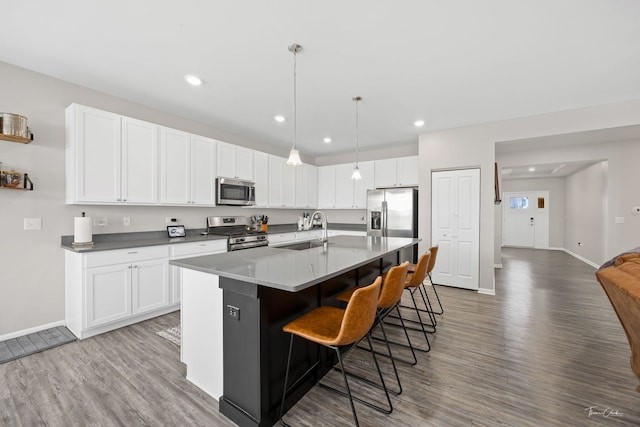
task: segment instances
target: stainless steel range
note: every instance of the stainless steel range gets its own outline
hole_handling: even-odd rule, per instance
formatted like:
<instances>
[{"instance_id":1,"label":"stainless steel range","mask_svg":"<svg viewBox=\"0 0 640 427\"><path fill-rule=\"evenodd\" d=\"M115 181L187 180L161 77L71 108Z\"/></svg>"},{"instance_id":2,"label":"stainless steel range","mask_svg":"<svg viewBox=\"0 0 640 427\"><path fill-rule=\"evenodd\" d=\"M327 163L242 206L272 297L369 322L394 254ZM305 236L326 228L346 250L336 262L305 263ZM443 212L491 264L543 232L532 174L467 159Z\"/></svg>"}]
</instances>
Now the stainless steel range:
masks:
<instances>
[{"instance_id":1,"label":"stainless steel range","mask_svg":"<svg viewBox=\"0 0 640 427\"><path fill-rule=\"evenodd\" d=\"M253 230L251 227L252 223L249 217L228 217L212 216L207 218L208 233L211 234L228 236L228 241L227 250L232 251L263 246L268 246L268 236L266 232Z\"/></svg>"}]
</instances>

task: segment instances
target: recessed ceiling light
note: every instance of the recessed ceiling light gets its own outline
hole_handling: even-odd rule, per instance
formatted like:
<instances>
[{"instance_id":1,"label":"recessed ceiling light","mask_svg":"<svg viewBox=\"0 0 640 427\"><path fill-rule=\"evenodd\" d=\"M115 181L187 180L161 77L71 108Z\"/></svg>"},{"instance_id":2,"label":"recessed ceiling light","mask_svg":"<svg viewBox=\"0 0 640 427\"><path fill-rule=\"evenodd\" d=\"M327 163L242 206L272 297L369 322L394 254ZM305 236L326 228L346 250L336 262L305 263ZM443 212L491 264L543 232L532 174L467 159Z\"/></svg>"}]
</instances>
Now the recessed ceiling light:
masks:
<instances>
[{"instance_id":1,"label":"recessed ceiling light","mask_svg":"<svg viewBox=\"0 0 640 427\"><path fill-rule=\"evenodd\" d=\"M530 172L534 172L536 170L535 167L529 167L528 170Z\"/></svg>"},{"instance_id":2,"label":"recessed ceiling light","mask_svg":"<svg viewBox=\"0 0 640 427\"><path fill-rule=\"evenodd\" d=\"M414 122L414 126L416 127L420 127L424 126L425 122L422 120L418 120Z\"/></svg>"},{"instance_id":3,"label":"recessed ceiling light","mask_svg":"<svg viewBox=\"0 0 640 427\"><path fill-rule=\"evenodd\" d=\"M202 79L195 75L190 74L186 74L184 78L190 84L194 86L198 86L202 84L203 83Z\"/></svg>"},{"instance_id":4,"label":"recessed ceiling light","mask_svg":"<svg viewBox=\"0 0 640 427\"><path fill-rule=\"evenodd\" d=\"M274 115L274 120L280 123L285 121L285 117L281 115L276 115L275 117Z\"/></svg>"},{"instance_id":5,"label":"recessed ceiling light","mask_svg":"<svg viewBox=\"0 0 640 427\"><path fill-rule=\"evenodd\" d=\"M328 137L326 137L322 140L326 143L331 143L332 141L332 139Z\"/></svg>"}]
</instances>

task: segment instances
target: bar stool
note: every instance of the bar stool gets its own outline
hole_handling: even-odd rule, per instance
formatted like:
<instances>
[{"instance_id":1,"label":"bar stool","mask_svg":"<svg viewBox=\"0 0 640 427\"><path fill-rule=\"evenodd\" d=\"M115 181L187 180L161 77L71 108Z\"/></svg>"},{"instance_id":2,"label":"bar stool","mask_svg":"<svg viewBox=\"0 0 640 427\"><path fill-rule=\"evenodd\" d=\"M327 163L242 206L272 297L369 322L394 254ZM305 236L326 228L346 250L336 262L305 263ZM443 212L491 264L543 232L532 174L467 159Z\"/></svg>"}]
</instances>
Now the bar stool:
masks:
<instances>
[{"instance_id":1,"label":"bar stool","mask_svg":"<svg viewBox=\"0 0 640 427\"><path fill-rule=\"evenodd\" d=\"M295 335L334 350L337 356L347 393L334 390L348 397L356 427L359 424L353 400L358 401L368 406L372 404L352 396L343 364L343 356L340 349L358 342L365 337L373 350L368 333L375 319L378 298L380 291L382 279L378 276L373 283L354 292L346 308L342 309L336 307L326 306L318 307L297 318L284 326L283 331L291 334L280 413L280 421L282 425L287 425L282 418L284 409L291 358L293 339ZM292 388L318 366L318 362L310 368L297 380L293 383ZM384 380L374 352L372 353L381 381L384 385ZM387 400L391 406L391 403L388 393L386 393Z\"/></svg>"},{"instance_id":2,"label":"bar stool","mask_svg":"<svg viewBox=\"0 0 640 427\"><path fill-rule=\"evenodd\" d=\"M421 315L421 309L419 308L414 295L417 290L422 295L420 288L426 276L426 273L430 258L430 252L428 251L420 256L413 272L408 274L403 288L408 291L413 303L413 307L400 305L401 307L412 308L414 309L418 319L418 321L408 319L404 319L408 322L412 322L420 325L420 328L412 328L405 325L405 329L417 330L423 333L427 344L426 349L415 347L413 347L419 351L426 352L430 351L430 345L427 333L435 332L435 326L433 323L429 324L424 322ZM401 327L402 326L394 323L386 323L389 325L397 327ZM434 327L433 331L427 331L426 327ZM399 343L394 343L394 344L406 346L406 345Z\"/></svg>"},{"instance_id":3,"label":"bar stool","mask_svg":"<svg viewBox=\"0 0 640 427\"><path fill-rule=\"evenodd\" d=\"M443 307L436 288L436 284L433 283L431 273L435 265L438 251L438 245L428 248L431 255L427 269L425 280L428 278L438 303L439 309L438 311L433 310L428 294L426 285L422 282L423 299L428 310L421 309L421 311L429 313L430 318L434 325L437 325L437 321L434 315L442 315L444 312ZM416 264L409 264L409 273L413 273L415 270Z\"/></svg>"},{"instance_id":4,"label":"bar stool","mask_svg":"<svg viewBox=\"0 0 640 427\"><path fill-rule=\"evenodd\" d=\"M373 324L372 329L380 325L386 347L389 354L379 353L375 353L390 358L398 386L398 391L387 390L394 394L398 395L402 393L402 387L395 361L384 326L383 320L392 310L396 309L399 315L401 316L398 306L402 296L406 279L409 262L406 262L398 266L393 267L385 274L377 304L377 310L376 315L378 322ZM360 287L354 287L346 290L336 296L335 299L344 302L349 303L352 296ZM413 355L414 362L406 362L412 365L417 364L417 359L407 331L404 329L406 337ZM355 374L347 373L349 375L358 378L375 387L380 388L380 385L366 378ZM403 327L404 323L402 317L400 317Z\"/></svg>"}]
</instances>

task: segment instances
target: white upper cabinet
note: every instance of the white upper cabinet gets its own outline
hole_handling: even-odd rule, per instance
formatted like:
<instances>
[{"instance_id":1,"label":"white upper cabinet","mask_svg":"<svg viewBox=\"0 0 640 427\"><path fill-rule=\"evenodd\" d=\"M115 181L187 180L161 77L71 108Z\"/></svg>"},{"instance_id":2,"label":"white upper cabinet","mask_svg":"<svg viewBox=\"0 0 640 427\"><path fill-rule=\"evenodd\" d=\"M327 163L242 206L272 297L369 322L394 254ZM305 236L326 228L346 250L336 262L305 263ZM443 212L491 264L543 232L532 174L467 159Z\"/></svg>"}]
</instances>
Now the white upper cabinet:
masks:
<instances>
[{"instance_id":1,"label":"white upper cabinet","mask_svg":"<svg viewBox=\"0 0 640 427\"><path fill-rule=\"evenodd\" d=\"M318 179L317 178L317 170L318 168L312 165L302 164L295 168L296 183L295 184L295 208L317 208Z\"/></svg>"},{"instance_id":2,"label":"white upper cabinet","mask_svg":"<svg viewBox=\"0 0 640 427\"><path fill-rule=\"evenodd\" d=\"M375 176L375 162L371 161L359 162L359 168L361 173L362 179L354 182L354 191L353 208L363 209L366 208L367 198L367 191L375 188L375 184L374 180Z\"/></svg>"},{"instance_id":3,"label":"white upper cabinet","mask_svg":"<svg viewBox=\"0 0 640 427\"><path fill-rule=\"evenodd\" d=\"M322 166L318 167L318 208L320 209L335 208L336 202L335 188L336 186L336 179L335 166Z\"/></svg>"},{"instance_id":4,"label":"white upper cabinet","mask_svg":"<svg viewBox=\"0 0 640 427\"><path fill-rule=\"evenodd\" d=\"M352 209L362 209L366 208L366 194L367 190L374 188L374 171L375 167L374 162L359 162L359 168L362 176L361 180L356 181L351 178L353 171L354 163L318 167L318 207L323 208Z\"/></svg>"},{"instance_id":5,"label":"white upper cabinet","mask_svg":"<svg viewBox=\"0 0 640 427\"><path fill-rule=\"evenodd\" d=\"M268 206L276 208L291 208L295 207L295 172L294 167L287 165L285 158L272 155L268 155L269 161L269 176L268 180L269 184Z\"/></svg>"},{"instance_id":6,"label":"white upper cabinet","mask_svg":"<svg viewBox=\"0 0 640 427\"><path fill-rule=\"evenodd\" d=\"M216 172L215 163L217 142L211 139L194 135L191 135L191 203L197 205L215 205L215 184Z\"/></svg>"},{"instance_id":7,"label":"white upper cabinet","mask_svg":"<svg viewBox=\"0 0 640 427\"><path fill-rule=\"evenodd\" d=\"M188 133L165 127L161 127L160 131L161 161L161 204L185 204L214 205L215 199L214 193L216 140L196 136Z\"/></svg>"},{"instance_id":8,"label":"white upper cabinet","mask_svg":"<svg viewBox=\"0 0 640 427\"><path fill-rule=\"evenodd\" d=\"M221 177L242 179L252 181L254 181L254 151L250 149L222 142L218 142L217 155L217 174Z\"/></svg>"},{"instance_id":9,"label":"white upper cabinet","mask_svg":"<svg viewBox=\"0 0 640 427\"><path fill-rule=\"evenodd\" d=\"M245 180L254 181L254 150L242 147L237 147L237 163L236 167L237 177Z\"/></svg>"},{"instance_id":10,"label":"white upper cabinet","mask_svg":"<svg viewBox=\"0 0 640 427\"><path fill-rule=\"evenodd\" d=\"M285 163L282 158L273 155L269 155L269 194L268 198L270 207L282 207L283 203L282 190L283 171Z\"/></svg>"},{"instance_id":11,"label":"white upper cabinet","mask_svg":"<svg viewBox=\"0 0 640 427\"><path fill-rule=\"evenodd\" d=\"M418 186L419 182L419 167L418 156L411 156L409 157L403 157L397 159L397 176L398 186Z\"/></svg>"},{"instance_id":12,"label":"white upper cabinet","mask_svg":"<svg viewBox=\"0 0 640 427\"><path fill-rule=\"evenodd\" d=\"M73 104L66 109L66 203L74 203L117 204L121 203L144 204L154 204L158 202L157 145L157 125L84 106Z\"/></svg>"},{"instance_id":13,"label":"white upper cabinet","mask_svg":"<svg viewBox=\"0 0 640 427\"><path fill-rule=\"evenodd\" d=\"M256 207L267 207L269 203L269 158L268 154L256 151L254 153L254 170Z\"/></svg>"},{"instance_id":14,"label":"white upper cabinet","mask_svg":"<svg viewBox=\"0 0 640 427\"><path fill-rule=\"evenodd\" d=\"M169 128L162 127L160 131L161 151L161 203L166 204L186 204L190 202L190 185L191 179L190 136L188 133Z\"/></svg>"},{"instance_id":15,"label":"white upper cabinet","mask_svg":"<svg viewBox=\"0 0 640 427\"><path fill-rule=\"evenodd\" d=\"M122 157L121 180L121 201L130 203L143 204L154 204L158 202L158 126L153 124L126 117L122 117L121 126L122 140L121 151Z\"/></svg>"},{"instance_id":16,"label":"white upper cabinet","mask_svg":"<svg viewBox=\"0 0 640 427\"><path fill-rule=\"evenodd\" d=\"M335 208L353 208L354 192L354 182L351 178L353 170L353 164L341 164L335 166Z\"/></svg>"},{"instance_id":17,"label":"white upper cabinet","mask_svg":"<svg viewBox=\"0 0 640 427\"><path fill-rule=\"evenodd\" d=\"M296 179L295 174L296 170L299 166L294 167L286 164L286 159L282 158L283 165L282 182L282 207L291 208L295 207L295 199Z\"/></svg>"},{"instance_id":18,"label":"white upper cabinet","mask_svg":"<svg viewBox=\"0 0 640 427\"><path fill-rule=\"evenodd\" d=\"M411 156L409 157L395 158L375 161L375 188L418 186L418 156Z\"/></svg>"}]
</instances>

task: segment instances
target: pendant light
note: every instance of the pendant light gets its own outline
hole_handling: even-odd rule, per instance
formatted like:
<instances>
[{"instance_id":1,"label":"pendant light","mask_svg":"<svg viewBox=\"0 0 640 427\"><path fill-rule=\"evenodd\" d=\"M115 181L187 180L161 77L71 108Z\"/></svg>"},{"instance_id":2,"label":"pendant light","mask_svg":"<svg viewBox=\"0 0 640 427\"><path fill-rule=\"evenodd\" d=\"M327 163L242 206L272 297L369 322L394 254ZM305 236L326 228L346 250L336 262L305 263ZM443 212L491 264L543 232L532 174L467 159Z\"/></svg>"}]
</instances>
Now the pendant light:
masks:
<instances>
[{"instance_id":1,"label":"pendant light","mask_svg":"<svg viewBox=\"0 0 640 427\"><path fill-rule=\"evenodd\" d=\"M358 165L358 156L359 134L359 112L358 108L359 102L362 98L358 96L351 99L356 103L356 139L355 160L355 164L351 178L351 179L356 180L360 180L362 177Z\"/></svg>"},{"instance_id":2,"label":"pendant light","mask_svg":"<svg viewBox=\"0 0 640 427\"><path fill-rule=\"evenodd\" d=\"M297 117L296 112L297 103L296 80L296 61L297 53L303 48L298 43L294 43L287 49L293 53L294 60L293 73L293 146L290 152L287 162L288 165L297 166L302 164L296 145Z\"/></svg>"}]
</instances>

